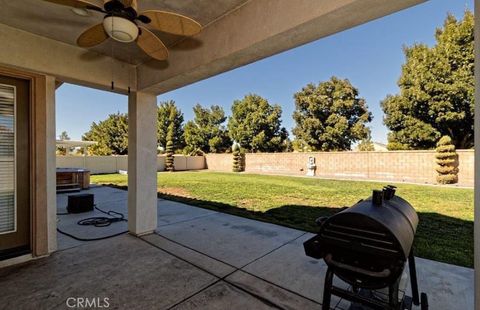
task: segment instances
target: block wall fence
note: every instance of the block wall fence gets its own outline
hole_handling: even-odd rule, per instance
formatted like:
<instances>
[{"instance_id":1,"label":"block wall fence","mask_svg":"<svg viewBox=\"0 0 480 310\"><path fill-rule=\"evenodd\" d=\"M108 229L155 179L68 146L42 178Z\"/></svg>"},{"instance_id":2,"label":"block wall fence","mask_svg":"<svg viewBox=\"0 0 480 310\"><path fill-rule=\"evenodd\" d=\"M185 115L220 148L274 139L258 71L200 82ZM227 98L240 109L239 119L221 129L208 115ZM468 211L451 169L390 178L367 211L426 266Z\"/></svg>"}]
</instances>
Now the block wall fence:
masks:
<instances>
[{"instance_id":1,"label":"block wall fence","mask_svg":"<svg viewBox=\"0 0 480 310\"><path fill-rule=\"evenodd\" d=\"M435 157L435 151L389 151L387 152L323 152L301 153L249 153L245 155L245 172L262 174L307 175L307 164L309 157L314 157L316 162L316 176L324 178L353 179L436 184ZM93 174L104 173L115 173L121 170L128 170L128 156L57 156L57 167L73 167L89 169ZM191 156L175 155L174 163L177 171L208 169L212 171L218 171L231 172L233 161L232 154L208 154L204 156ZM473 186L474 180L474 150L457 150L459 166L459 185L466 186ZM157 163L157 171L165 171L165 156L158 156Z\"/></svg>"},{"instance_id":2,"label":"block wall fence","mask_svg":"<svg viewBox=\"0 0 480 310\"><path fill-rule=\"evenodd\" d=\"M245 158L245 172L265 174L306 175L307 169L307 164L309 157L314 157L316 162L316 176L326 178L353 179L422 183L436 184L435 157L435 151L389 151L387 152L323 152L301 153L246 153ZM474 178L474 150L457 150L459 166L459 185L466 186L473 186ZM206 168L215 171L232 171L232 154L207 154L205 158Z\"/></svg>"},{"instance_id":3,"label":"block wall fence","mask_svg":"<svg viewBox=\"0 0 480 310\"><path fill-rule=\"evenodd\" d=\"M73 168L84 168L90 170L92 174L112 173L116 173L120 170L128 171L128 156L56 156L56 166L59 168L75 167ZM202 156L190 156L174 155L174 162L176 170L180 171L191 170L199 170L205 168L205 158ZM165 171L165 156L157 156L157 171Z\"/></svg>"}]
</instances>

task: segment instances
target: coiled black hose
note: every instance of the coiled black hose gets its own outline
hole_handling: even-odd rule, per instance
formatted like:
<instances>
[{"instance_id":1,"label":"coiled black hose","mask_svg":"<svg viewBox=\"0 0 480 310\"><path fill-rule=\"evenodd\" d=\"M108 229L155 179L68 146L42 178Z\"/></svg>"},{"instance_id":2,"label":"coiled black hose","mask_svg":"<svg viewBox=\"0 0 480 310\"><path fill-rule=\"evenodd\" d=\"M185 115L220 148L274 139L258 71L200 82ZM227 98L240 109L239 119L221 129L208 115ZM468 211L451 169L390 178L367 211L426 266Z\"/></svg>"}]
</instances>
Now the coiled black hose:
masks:
<instances>
[{"instance_id":1,"label":"coiled black hose","mask_svg":"<svg viewBox=\"0 0 480 310\"><path fill-rule=\"evenodd\" d=\"M77 223L78 225L85 226L104 227L109 226L113 223L125 221L126 222L128 221L122 213L110 210L111 211L105 211L95 206L95 209L109 216L110 217L91 217L80 220ZM118 236L124 234L128 232L128 230L108 236L95 238L81 238L65 232L57 228L57 231L62 234L72 238L79 241L93 241L102 240ZM57 213L57 215L67 215L70 213Z\"/></svg>"}]
</instances>

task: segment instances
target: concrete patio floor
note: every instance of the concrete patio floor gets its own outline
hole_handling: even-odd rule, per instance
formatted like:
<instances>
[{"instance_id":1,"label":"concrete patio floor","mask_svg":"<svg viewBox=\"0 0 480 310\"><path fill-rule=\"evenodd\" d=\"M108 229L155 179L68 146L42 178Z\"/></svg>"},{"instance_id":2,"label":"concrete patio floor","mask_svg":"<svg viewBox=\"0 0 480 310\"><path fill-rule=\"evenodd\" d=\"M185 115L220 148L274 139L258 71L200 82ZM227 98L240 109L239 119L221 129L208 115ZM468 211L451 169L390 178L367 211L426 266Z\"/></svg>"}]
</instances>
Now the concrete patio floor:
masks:
<instances>
[{"instance_id":1,"label":"concrete patio floor","mask_svg":"<svg viewBox=\"0 0 480 310\"><path fill-rule=\"evenodd\" d=\"M323 282L326 267L323 261L311 259L304 255L302 242L313 235L305 232L194 207L179 203L158 199L158 227L155 234L137 238L126 234L101 241L83 242L58 234L59 251L49 257L19 266L0 269L0 309L62 309L67 308L66 300L70 297L109 298L110 309L321 309ZM420 290L429 294L430 309L473 309L473 270L423 259L416 259ZM115 223L105 228L82 227L76 224L79 219L103 214L97 211L93 213L59 216L58 228L82 238L100 237L126 230L126 222ZM113 210L127 214L127 192L107 187L96 187L88 191L94 193L97 206L107 211ZM68 194L59 194L57 198L58 213L64 213ZM338 309L348 309L347 303L334 298L331 305Z\"/></svg>"}]
</instances>

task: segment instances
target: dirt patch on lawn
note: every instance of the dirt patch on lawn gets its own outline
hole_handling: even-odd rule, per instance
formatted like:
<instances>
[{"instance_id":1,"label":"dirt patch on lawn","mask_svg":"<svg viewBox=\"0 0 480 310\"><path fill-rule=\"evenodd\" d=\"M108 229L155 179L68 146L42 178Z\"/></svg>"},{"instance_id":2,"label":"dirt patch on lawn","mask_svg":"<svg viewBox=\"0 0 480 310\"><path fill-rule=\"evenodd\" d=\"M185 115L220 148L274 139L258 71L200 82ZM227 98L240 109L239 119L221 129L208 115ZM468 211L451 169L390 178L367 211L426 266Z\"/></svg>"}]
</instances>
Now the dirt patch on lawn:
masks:
<instances>
[{"instance_id":1,"label":"dirt patch on lawn","mask_svg":"<svg viewBox=\"0 0 480 310\"><path fill-rule=\"evenodd\" d=\"M158 188L158 192L163 194L175 196L179 196L189 198L193 198L191 194L185 189L184 188L172 187L165 187L161 188Z\"/></svg>"},{"instance_id":2,"label":"dirt patch on lawn","mask_svg":"<svg viewBox=\"0 0 480 310\"><path fill-rule=\"evenodd\" d=\"M252 211L256 211L254 212L260 211L261 202L260 204L258 200L259 199L243 199L237 202L237 207L245 209Z\"/></svg>"}]
</instances>

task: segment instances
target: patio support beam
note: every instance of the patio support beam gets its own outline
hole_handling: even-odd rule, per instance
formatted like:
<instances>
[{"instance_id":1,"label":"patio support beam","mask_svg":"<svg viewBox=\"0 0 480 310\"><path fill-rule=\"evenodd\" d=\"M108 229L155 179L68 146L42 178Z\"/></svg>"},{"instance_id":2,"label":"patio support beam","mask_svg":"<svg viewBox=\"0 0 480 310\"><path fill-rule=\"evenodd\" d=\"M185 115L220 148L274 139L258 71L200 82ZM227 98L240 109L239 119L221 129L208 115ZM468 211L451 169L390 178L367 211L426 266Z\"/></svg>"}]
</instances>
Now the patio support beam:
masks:
<instances>
[{"instance_id":1,"label":"patio support beam","mask_svg":"<svg viewBox=\"0 0 480 310\"><path fill-rule=\"evenodd\" d=\"M191 39L180 42L169 49L170 54L168 62L149 61L138 67L138 90L148 91L156 94L160 94L235 68L301 45L336 33L401 10L425 1L426 0L405 0L401 1L381 0L347 0L325 1L299 0L295 1L287 0L264 0L260 1L248 1L242 6L231 12L227 15L208 25L197 35Z\"/></svg>"},{"instance_id":2,"label":"patio support beam","mask_svg":"<svg viewBox=\"0 0 480 310\"><path fill-rule=\"evenodd\" d=\"M134 235L142 235L151 233L157 228L157 115L156 95L142 92L130 92L128 104L129 132L128 165L128 228L130 233Z\"/></svg>"}]
</instances>

